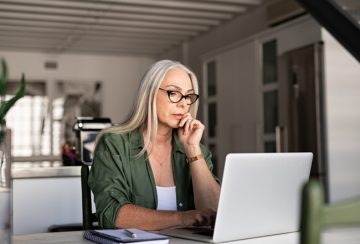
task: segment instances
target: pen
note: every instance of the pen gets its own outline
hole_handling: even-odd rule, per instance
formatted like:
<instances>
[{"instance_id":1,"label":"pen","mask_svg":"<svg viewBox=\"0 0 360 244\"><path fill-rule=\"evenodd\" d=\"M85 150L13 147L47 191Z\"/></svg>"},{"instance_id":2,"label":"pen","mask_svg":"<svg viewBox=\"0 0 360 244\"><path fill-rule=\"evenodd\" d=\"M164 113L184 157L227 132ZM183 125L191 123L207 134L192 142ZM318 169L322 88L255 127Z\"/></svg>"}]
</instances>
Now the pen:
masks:
<instances>
[{"instance_id":1,"label":"pen","mask_svg":"<svg viewBox=\"0 0 360 244\"><path fill-rule=\"evenodd\" d=\"M132 238L136 238L136 234L128 229L124 229L125 233L130 237Z\"/></svg>"}]
</instances>

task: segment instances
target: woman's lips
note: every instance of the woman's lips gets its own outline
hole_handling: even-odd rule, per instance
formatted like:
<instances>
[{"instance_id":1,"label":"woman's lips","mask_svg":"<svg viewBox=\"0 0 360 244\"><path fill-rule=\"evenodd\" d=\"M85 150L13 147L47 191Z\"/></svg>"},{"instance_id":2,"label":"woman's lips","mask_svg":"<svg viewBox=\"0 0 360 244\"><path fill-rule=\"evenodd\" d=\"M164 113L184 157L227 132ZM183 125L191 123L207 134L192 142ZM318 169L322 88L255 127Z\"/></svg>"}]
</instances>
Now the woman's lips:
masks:
<instances>
[{"instance_id":1,"label":"woman's lips","mask_svg":"<svg viewBox=\"0 0 360 244\"><path fill-rule=\"evenodd\" d=\"M183 116L182 114L174 114L174 117L179 120L181 120Z\"/></svg>"}]
</instances>

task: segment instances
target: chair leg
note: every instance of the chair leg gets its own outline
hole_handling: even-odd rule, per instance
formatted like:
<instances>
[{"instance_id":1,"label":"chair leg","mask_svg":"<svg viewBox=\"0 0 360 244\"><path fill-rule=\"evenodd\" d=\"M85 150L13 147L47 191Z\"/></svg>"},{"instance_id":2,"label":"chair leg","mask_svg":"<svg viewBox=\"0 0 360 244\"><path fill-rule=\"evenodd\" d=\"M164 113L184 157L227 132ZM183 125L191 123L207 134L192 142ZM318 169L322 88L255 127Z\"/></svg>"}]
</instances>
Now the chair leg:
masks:
<instances>
[{"instance_id":1,"label":"chair leg","mask_svg":"<svg viewBox=\"0 0 360 244\"><path fill-rule=\"evenodd\" d=\"M93 229L91 217L92 212L91 205L91 195L90 190L88 185L89 167L86 165L82 165L81 168L81 181L82 195L82 199L83 225L84 230Z\"/></svg>"}]
</instances>

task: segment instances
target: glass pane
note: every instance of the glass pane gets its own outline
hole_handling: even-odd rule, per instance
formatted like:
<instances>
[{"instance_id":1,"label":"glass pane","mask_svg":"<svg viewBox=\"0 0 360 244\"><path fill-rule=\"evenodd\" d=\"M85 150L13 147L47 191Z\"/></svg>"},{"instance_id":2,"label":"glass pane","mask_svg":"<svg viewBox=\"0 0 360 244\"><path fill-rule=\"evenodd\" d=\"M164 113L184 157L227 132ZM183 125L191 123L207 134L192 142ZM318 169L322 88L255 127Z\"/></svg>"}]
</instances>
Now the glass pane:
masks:
<instances>
[{"instance_id":1,"label":"glass pane","mask_svg":"<svg viewBox=\"0 0 360 244\"><path fill-rule=\"evenodd\" d=\"M207 81L208 87L208 96L212 96L216 95L216 62L214 61L212 61L207 64L207 77L208 83Z\"/></svg>"},{"instance_id":2,"label":"glass pane","mask_svg":"<svg viewBox=\"0 0 360 244\"><path fill-rule=\"evenodd\" d=\"M264 102L263 106L264 110L264 133L275 133L275 128L278 124L278 92L276 91L272 91L268 92L264 92Z\"/></svg>"},{"instance_id":3,"label":"glass pane","mask_svg":"<svg viewBox=\"0 0 360 244\"><path fill-rule=\"evenodd\" d=\"M212 154L212 158L213 168L214 166L213 171L213 172L217 177L217 167L218 163L217 154L217 148L215 144L209 144L209 149Z\"/></svg>"},{"instance_id":4,"label":"glass pane","mask_svg":"<svg viewBox=\"0 0 360 244\"><path fill-rule=\"evenodd\" d=\"M216 126L217 122L216 118L217 116L216 107L216 103L209 103L208 106L208 122L209 120L208 133L209 137L212 138L216 136Z\"/></svg>"},{"instance_id":5,"label":"glass pane","mask_svg":"<svg viewBox=\"0 0 360 244\"><path fill-rule=\"evenodd\" d=\"M264 151L267 152L276 152L276 143L274 142L265 142L264 147Z\"/></svg>"},{"instance_id":6,"label":"glass pane","mask_svg":"<svg viewBox=\"0 0 360 244\"><path fill-rule=\"evenodd\" d=\"M12 129L12 152L13 156L31 156L43 154L49 154L49 148L44 147L49 144L49 140L50 136L44 125L44 121L47 109L48 99L46 96L31 96L27 95L17 101L17 102L7 114L7 126ZM6 100L10 99L12 96L6 95ZM43 151L44 148L48 150Z\"/></svg>"},{"instance_id":7,"label":"glass pane","mask_svg":"<svg viewBox=\"0 0 360 244\"><path fill-rule=\"evenodd\" d=\"M272 40L263 44L263 83L265 84L272 83L277 81L277 45L276 40Z\"/></svg>"}]
</instances>

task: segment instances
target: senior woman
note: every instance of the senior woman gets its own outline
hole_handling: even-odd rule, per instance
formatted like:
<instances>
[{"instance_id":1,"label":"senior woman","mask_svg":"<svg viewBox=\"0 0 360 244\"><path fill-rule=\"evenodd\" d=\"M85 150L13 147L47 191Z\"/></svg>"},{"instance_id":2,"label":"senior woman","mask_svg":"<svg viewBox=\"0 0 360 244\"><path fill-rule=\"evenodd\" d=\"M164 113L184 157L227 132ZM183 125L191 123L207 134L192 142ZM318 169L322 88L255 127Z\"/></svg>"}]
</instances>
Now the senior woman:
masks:
<instances>
[{"instance_id":1,"label":"senior woman","mask_svg":"<svg viewBox=\"0 0 360 244\"><path fill-rule=\"evenodd\" d=\"M106 129L99 134L93 163L89 178L89 184L94 194L97 213L101 228L137 228L145 230L158 230L175 227L198 225L209 225L213 223L215 216L219 198L220 188L218 180L212 173L211 153L200 142L205 127L196 117L199 94L198 83L195 74L179 62L167 60L161 60L152 65L143 77L133 109L128 119L123 124Z\"/></svg>"}]
</instances>

